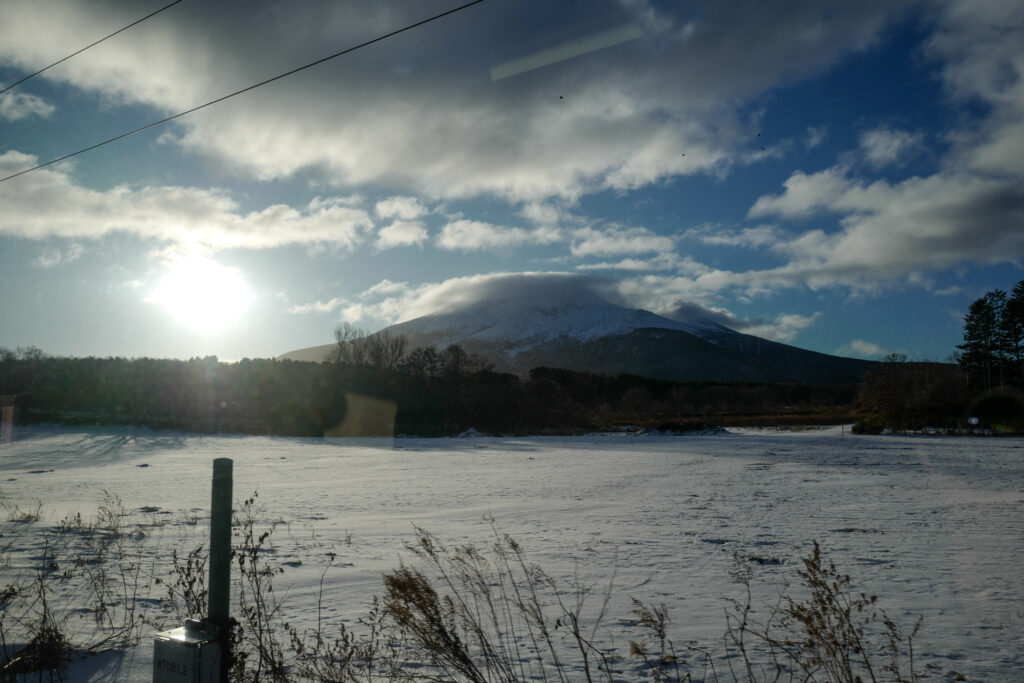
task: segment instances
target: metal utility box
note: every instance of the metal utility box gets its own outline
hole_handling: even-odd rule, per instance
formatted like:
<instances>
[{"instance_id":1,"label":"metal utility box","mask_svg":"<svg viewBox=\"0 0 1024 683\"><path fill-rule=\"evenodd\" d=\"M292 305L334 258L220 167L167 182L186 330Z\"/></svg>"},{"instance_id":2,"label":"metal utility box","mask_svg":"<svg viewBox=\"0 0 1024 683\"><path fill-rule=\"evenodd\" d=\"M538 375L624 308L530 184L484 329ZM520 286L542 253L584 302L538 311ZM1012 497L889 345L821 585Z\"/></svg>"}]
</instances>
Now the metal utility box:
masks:
<instances>
[{"instance_id":1,"label":"metal utility box","mask_svg":"<svg viewBox=\"0 0 1024 683\"><path fill-rule=\"evenodd\" d=\"M154 638L153 683L215 683L219 681L220 657L220 648L216 636L203 629L201 623L189 621L186 626L159 633Z\"/></svg>"}]
</instances>

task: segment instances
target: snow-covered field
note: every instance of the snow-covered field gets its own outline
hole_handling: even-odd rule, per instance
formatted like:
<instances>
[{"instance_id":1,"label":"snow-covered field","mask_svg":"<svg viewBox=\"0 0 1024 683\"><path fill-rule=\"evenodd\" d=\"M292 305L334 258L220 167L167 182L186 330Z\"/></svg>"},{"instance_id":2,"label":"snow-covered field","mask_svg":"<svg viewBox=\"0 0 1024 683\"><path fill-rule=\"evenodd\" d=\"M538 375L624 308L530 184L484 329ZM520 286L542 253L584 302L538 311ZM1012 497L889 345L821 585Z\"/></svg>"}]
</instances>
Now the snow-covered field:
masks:
<instances>
[{"instance_id":1,"label":"snow-covered field","mask_svg":"<svg viewBox=\"0 0 1024 683\"><path fill-rule=\"evenodd\" d=\"M921 613L925 622L914 646L920 662L931 664L933 679L1019 680L1024 667L1024 439L850 436L838 428L803 432L740 430L713 436L596 435L583 437L341 440L201 435L116 429L22 428L13 443L0 449L0 560L0 583L37 566L47 534L68 514L94 515L105 491L118 496L136 521L147 523L143 571L166 575L171 548L186 551L205 538L212 459L232 457L236 500L256 492L266 518L285 522L275 533L276 558L286 570L274 581L292 623L312 619L321 575L331 552L338 555L324 579L326 616L351 621L366 612L371 595L382 593L381 575L397 566L416 524L453 543L487 543L492 533L487 517L519 541L530 557L567 585L575 577L601 592L614 580L610 624L628 617L630 596L669 607L672 637L719 646L726 598L739 596L740 587L728 580L734 551L752 560L757 599L770 602L816 539L829 559L854 578L855 588L877 594L891 617L908 626ZM150 637L121 657L107 656L72 664L71 680L149 680L152 650ZM40 521L7 519L39 507ZM69 628L88 617L70 617Z\"/></svg>"}]
</instances>

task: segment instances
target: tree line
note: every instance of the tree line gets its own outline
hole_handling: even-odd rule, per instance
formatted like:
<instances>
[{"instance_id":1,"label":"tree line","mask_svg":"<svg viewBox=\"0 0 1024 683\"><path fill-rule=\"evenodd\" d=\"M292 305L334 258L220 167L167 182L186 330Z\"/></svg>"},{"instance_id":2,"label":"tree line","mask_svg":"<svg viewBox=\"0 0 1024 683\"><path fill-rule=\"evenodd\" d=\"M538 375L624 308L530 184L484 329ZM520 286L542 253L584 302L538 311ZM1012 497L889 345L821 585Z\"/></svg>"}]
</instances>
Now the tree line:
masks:
<instances>
[{"instance_id":1,"label":"tree line","mask_svg":"<svg viewBox=\"0 0 1024 683\"><path fill-rule=\"evenodd\" d=\"M141 358L70 358L49 356L36 349L0 350L0 397L16 406L16 419L23 423L125 424L183 431L321 436L401 434L430 436L455 435L471 429L498 434L568 433L624 425L677 428L762 416L780 420L827 411L845 413L853 402L855 387L790 384L730 384L710 382L672 382L630 375L607 376L552 368L535 368L524 377L494 371L489 363L456 345L410 349L404 339L387 334L367 335L342 327L330 362L318 363L270 359L247 359L227 364L213 357L178 360Z\"/></svg>"},{"instance_id":2,"label":"tree line","mask_svg":"<svg viewBox=\"0 0 1024 683\"><path fill-rule=\"evenodd\" d=\"M1009 294L1004 290L994 289L972 302L964 318L963 341L958 347L957 363L909 362L905 353L889 354L865 374L858 388L858 407L863 417L856 430L874 434L886 428L898 431L911 431L932 427L956 430L993 429L1006 432L1024 430L1024 279L1015 285Z\"/></svg>"},{"instance_id":3,"label":"tree line","mask_svg":"<svg viewBox=\"0 0 1024 683\"><path fill-rule=\"evenodd\" d=\"M989 390L995 387L1013 386L1024 390L1024 279L1015 285L1009 295L1003 290L992 290L972 303L964 320L964 342L957 347L960 351L960 364L967 373L967 381L972 387Z\"/></svg>"}]
</instances>

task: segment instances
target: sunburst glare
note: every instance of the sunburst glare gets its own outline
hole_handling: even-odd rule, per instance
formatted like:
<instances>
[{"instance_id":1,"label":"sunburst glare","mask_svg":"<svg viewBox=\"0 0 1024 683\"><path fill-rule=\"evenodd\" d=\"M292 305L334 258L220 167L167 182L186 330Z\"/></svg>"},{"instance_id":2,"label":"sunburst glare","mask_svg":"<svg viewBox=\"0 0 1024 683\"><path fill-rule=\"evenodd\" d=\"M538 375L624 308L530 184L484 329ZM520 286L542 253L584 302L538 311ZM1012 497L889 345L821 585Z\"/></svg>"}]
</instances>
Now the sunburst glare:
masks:
<instances>
[{"instance_id":1,"label":"sunburst glare","mask_svg":"<svg viewBox=\"0 0 1024 683\"><path fill-rule=\"evenodd\" d=\"M214 334L225 330L242 317L254 297L241 272L236 268L224 266L208 258L200 256L190 256L176 261L171 265L148 300L161 306L177 320L195 331L204 334Z\"/></svg>"}]
</instances>

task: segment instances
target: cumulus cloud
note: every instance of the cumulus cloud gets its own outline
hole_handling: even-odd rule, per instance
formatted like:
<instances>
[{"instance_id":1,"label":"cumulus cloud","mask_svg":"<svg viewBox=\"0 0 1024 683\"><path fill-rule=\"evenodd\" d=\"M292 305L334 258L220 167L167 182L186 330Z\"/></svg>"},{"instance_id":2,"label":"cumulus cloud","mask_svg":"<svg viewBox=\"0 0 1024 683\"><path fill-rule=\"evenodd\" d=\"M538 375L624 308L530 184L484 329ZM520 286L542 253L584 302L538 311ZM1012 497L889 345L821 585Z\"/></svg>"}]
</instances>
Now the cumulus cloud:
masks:
<instances>
[{"instance_id":1,"label":"cumulus cloud","mask_svg":"<svg viewBox=\"0 0 1024 683\"><path fill-rule=\"evenodd\" d=\"M330 313L352 303L343 297L336 297L326 301L319 301L310 302L305 304L293 305L288 308L288 311L293 314L324 313Z\"/></svg>"},{"instance_id":2,"label":"cumulus cloud","mask_svg":"<svg viewBox=\"0 0 1024 683\"><path fill-rule=\"evenodd\" d=\"M815 148L822 144L827 137L827 127L823 126L807 126L806 133L804 139L804 144L806 148L811 149Z\"/></svg>"},{"instance_id":3,"label":"cumulus cloud","mask_svg":"<svg viewBox=\"0 0 1024 683\"><path fill-rule=\"evenodd\" d=\"M736 106L774 87L823 72L847 53L868 48L905 2L895 1L766 4L750 0L734 7L710 2L696 16L685 6L655 9L650 3L600 0L582 6L537 1L479 6L389 41L386 49L362 50L178 121L170 138L237 171L259 179L283 178L305 170L336 186L383 183L424 196L454 198L486 194L521 201L568 198L603 190L628 190L677 175L724 172L737 160L749 134L738 122ZM357 11L325 1L304 3L299 13L268 2L247 4L244 9L206 4L181 6L51 70L41 77L97 94L113 104L143 105L170 114L425 17L440 5L363 3ZM85 34L101 32L130 18L131 5L84 6L71 0L41 4L26 0L8 0L0 10L0 60L21 69L48 62ZM524 55L524 34L511 29L525 13L546 30L529 36L530 51L543 50L623 23L643 27L641 38L494 83L488 78L497 54L511 60ZM462 47L456 69L444 48L457 40Z\"/></svg>"},{"instance_id":4,"label":"cumulus cloud","mask_svg":"<svg viewBox=\"0 0 1024 683\"><path fill-rule=\"evenodd\" d=\"M772 248L791 260L780 268L739 274L736 279L755 289L807 285L814 288L840 285L874 290L897 280L928 288L932 286L926 273L972 263L983 264L1018 262L1024 249L1024 118L1024 66L1019 45L1024 44L1024 8L1015 3L990 3L980 10L976 3L952 0L936 16L936 31L926 40L924 54L938 62L946 93L955 101L985 105L980 114L949 134L952 149L935 174L896 181L862 179L844 162L816 173L795 172L785 181L782 193L759 197L747 213L750 218L776 217L793 220L816 220L822 223ZM923 143L923 135L883 126L862 134L859 147L871 168L899 163Z\"/></svg>"},{"instance_id":5,"label":"cumulus cloud","mask_svg":"<svg viewBox=\"0 0 1024 683\"><path fill-rule=\"evenodd\" d=\"M554 235L564 236L574 227L581 227L587 225L590 221L583 217L574 213L567 207L559 204L547 202L527 202L519 209L519 215L539 229Z\"/></svg>"},{"instance_id":6,"label":"cumulus cloud","mask_svg":"<svg viewBox=\"0 0 1024 683\"><path fill-rule=\"evenodd\" d=\"M913 177L894 184L879 180L869 184L849 177L843 168L834 168L811 175L796 172L786 181L784 194L759 198L750 211L751 216L774 214L785 217L800 217L828 213L839 214L840 229L834 233L815 228L790 241L776 245L776 250L793 258L782 268L745 274L751 281L787 283L804 282L814 287L841 284L856 286L871 281L919 277L921 272L948 268L968 260L978 263L1002 263L1015 261L1024 250L1024 187L1015 179L992 178L952 172L926 177Z\"/></svg>"},{"instance_id":7,"label":"cumulus cloud","mask_svg":"<svg viewBox=\"0 0 1024 683\"><path fill-rule=\"evenodd\" d=\"M386 219L395 218L404 221L411 221L420 217L427 213L427 209L418 198L406 196L396 196L377 202L375 209L379 217Z\"/></svg>"},{"instance_id":8,"label":"cumulus cloud","mask_svg":"<svg viewBox=\"0 0 1024 683\"><path fill-rule=\"evenodd\" d=\"M793 313L783 313L771 318L761 316L753 318L739 318L725 308L713 305L701 305L692 301L684 301L676 302L669 310L653 310L668 318L686 323L720 325L744 333L779 342L790 342L806 329L812 326L821 315L820 311L809 315Z\"/></svg>"},{"instance_id":9,"label":"cumulus cloud","mask_svg":"<svg viewBox=\"0 0 1024 683\"><path fill-rule=\"evenodd\" d=\"M616 262L602 262L576 265L576 270L582 271L605 270L646 271L654 271L675 270L680 267L681 259L676 253L664 253L649 259L631 258L626 258Z\"/></svg>"},{"instance_id":10,"label":"cumulus cloud","mask_svg":"<svg viewBox=\"0 0 1024 683\"><path fill-rule=\"evenodd\" d=\"M919 132L914 133L883 127L864 132L860 137L860 147L867 161L876 168L894 164L901 165L906 162L908 158L921 149L924 138L923 134Z\"/></svg>"},{"instance_id":11,"label":"cumulus cloud","mask_svg":"<svg viewBox=\"0 0 1024 683\"><path fill-rule=\"evenodd\" d=\"M553 226L557 226L566 220L568 213L560 208L550 204L538 202L528 202L522 208L520 213L524 218L537 225Z\"/></svg>"},{"instance_id":12,"label":"cumulus cloud","mask_svg":"<svg viewBox=\"0 0 1024 683\"><path fill-rule=\"evenodd\" d=\"M710 225L687 230L682 237L686 239L692 239L706 245L715 246L735 246L755 249L776 244L781 238L780 232L776 226L770 225L761 225L737 230L724 228L718 226Z\"/></svg>"},{"instance_id":13,"label":"cumulus cloud","mask_svg":"<svg viewBox=\"0 0 1024 683\"><path fill-rule=\"evenodd\" d=\"M873 342L860 339L853 339L848 343L843 345L836 349L835 354L843 356L855 356L865 358L876 358L891 353L887 349Z\"/></svg>"},{"instance_id":14,"label":"cumulus cloud","mask_svg":"<svg viewBox=\"0 0 1024 683\"><path fill-rule=\"evenodd\" d=\"M557 230L542 228L530 230L517 227L506 227L480 221L458 219L446 224L437 239L438 246L446 250L461 251L477 251L535 244L550 244L559 240L561 236Z\"/></svg>"},{"instance_id":15,"label":"cumulus cloud","mask_svg":"<svg viewBox=\"0 0 1024 683\"><path fill-rule=\"evenodd\" d=\"M547 302L560 301L579 303L604 300L614 294L614 281L572 273L556 272L523 272L519 273L493 273L451 278L440 282L423 283L415 286L385 280L361 293L357 319L376 322L379 327L431 314L474 305L482 301L511 299L520 300L536 299Z\"/></svg>"},{"instance_id":16,"label":"cumulus cloud","mask_svg":"<svg viewBox=\"0 0 1024 683\"><path fill-rule=\"evenodd\" d=\"M37 239L49 237L94 238L115 232L132 234L146 238L193 244L214 248L268 248L291 244L329 244L337 248L352 249L363 242L374 225L366 211L350 206L350 198L316 198L300 209L279 203L256 211L244 212L229 194L223 190L173 186L133 188L121 185L106 191L98 191L76 184L67 170L51 167L0 185L0 204L7 208L0 214L0 234ZM35 157L12 151L0 155L0 174L13 172L38 162Z\"/></svg>"},{"instance_id":17,"label":"cumulus cloud","mask_svg":"<svg viewBox=\"0 0 1024 683\"><path fill-rule=\"evenodd\" d=\"M954 132L954 160L958 164L980 172L1021 175L1024 171L1024 62L1020 46L1024 43L1024 7L1014 2L990 2L981 6L969 0L949 0L936 29L926 42L924 53L942 63L941 75L947 91L952 97L967 103L981 102L989 111L986 117Z\"/></svg>"},{"instance_id":18,"label":"cumulus cloud","mask_svg":"<svg viewBox=\"0 0 1024 683\"><path fill-rule=\"evenodd\" d=\"M428 237L427 230L421 222L415 221L396 221L390 225L383 227L379 230L376 245L378 249L383 249L402 246L421 245Z\"/></svg>"},{"instance_id":19,"label":"cumulus cloud","mask_svg":"<svg viewBox=\"0 0 1024 683\"><path fill-rule=\"evenodd\" d=\"M848 184L845 168L838 167L808 175L801 171L795 171L784 183L785 191L779 195L766 195L758 198L747 214L750 218L759 218L773 214L788 218L803 218L830 207L843 208L836 203L847 189Z\"/></svg>"},{"instance_id":20,"label":"cumulus cloud","mask_svg":"<svg viewBox=\"0 0 1024 683\"><path fill-rule=\"evenodd\" d=\"M868 163L793 172L778 192L758 198L747 215L752 220L814 221L801 232L762 225L686 235L708 245L766 249L789 261L780 267L739 272L679 261L674 238L641 228L587 224L567 210L586 193L627 190L693 173L723 174L750 154L749 120L737 113L752 97L824 72L846 55L872 47L908 2L708 3L697 16L685 6L656 9L647 1L587 3L587 25L596 29L632 22L644 29L645 37L494 83L488 75L497 58L514 59L524 48L509 19L531 11L550 32L532 37L531 50L542 50L580 29L578 10L560 3L484 5L424 29L431 37L397 37L386 50L364 50L187 117L169 129L166 139L247 178L274 179L306 173L319 187L352 187L381 183L394 194L371 207L339 197L245 212L226 191L179 187L121 187L96 191L75 183L68 169L49 169L0 186L0 200L15 209L0 216L0 233L28 236L91 237L115 231L222 247L267 247L292 243L331 244L347 250L371 241L380 248L427 243L421 219L439 199L498 196L518 207L527 228L452 218L437 237L437 246L462 252L566 241L574 258L601 260L578 265L581 270L615 269L648 274L623 286L652 289L657 299L709 302L728 289L750 296L787 287L868 286L904 278L927 284L924 273L961 264L1004 262L1023 254L1024 86L1020 56L1024 11L1016 4L951 0L928 10L929 31L922 55L933 60L948 96L973 106L949 137L951 152L933 176L883 180L855 174L898 163L923 142L919 134L885 125L864 133L858 148ZM368 3L357 12L315 1L292 13L272 3L253 3L241 19L235 9L210 5L182 6L48 72L44 78L98 95L108 106L140 105L170 114L282 71L282 64L299 64L429 14L424 6ZM0 5L0 63L21 68L48 62L79 34L125 23L122 3L84 9L79 2L11 0ZM460 35L466 57L454 70L442 48ZM0 156L0 167L19 170L36 159L12 151ZM820 147L827 130L811 126L802 138L808 148Z\"/></svg>"},{"instance_id":21,"label":"cumulus cloud","mask_svg":"<svg viewBox=\"0 0 1024 683\"><path fill-rule=\"evenodd\" d=\"M363 292L359 297L365 299L377 296L384 295L398 294L406 292L410 289L406 282L395 282L388 279L384 279L378 283Z\"/></svg>"},{"instance_id":22,"label":"cumulus cloud","mask_svg":"<svg viewBox=\"0 0 1024 683\"><path fill-rule=\"evenodd\" d=\"M59 248L47 248L42 251L32 263L38 268L51 268L68 264L79 259L85 251L84 247L80 244L76 243L72 243L63 249Z\"/></svg>"},{"instance_id":23,"label":"cumulus cloud","mask_svg":"<svg viewBox=\"0 0 1024 683\"><path fill-rule=\"evenodd\" d=\"M645 228L639 227L630 228L615 226L610 226L603 229L582 228L573 232L570 248L573 255L578 257L593 256L609 256L655 252L667 252L673 250L675 245L673 238L657 234Z\"/></svg>"},{"instance_id":24,"label":"cumulus cloud","mask_svg":"<svg viewBox=\"0 0 1024 683\"><path fill-rule=\"evenodd\" d=\"M38 116L42 118L48 118L57 108L36 95L9 92L0 95L0 119L11 121L17 121L32 116Z\"/></svg>"},{"instance_id":25,"label":"cumulus cloud","mask_svg":"<svg viewBox=\"0 0 1024 683\"><path fill-rule=\"evenodd\" d=\"M739 327L733 328L745 333L780 342L789 342L796 338L802 331L812 326L822 313L816 312L809 316L794 313L786 314L781 314L770 320L759 319L750 321L740 321Z\"/></svg>"},{"instance_id":26,"label":"cumulus cloud","mask_svg":"<svg viewBox=\"0 0 1024 683\"><path fill-rule=\"evenodd\" d=\"M720 293L742 284L741 276L733 272L710 267L692 259L685 259L677 269L677 273L669 275L653 274L640 275L625 278L619 281L616 289L622 300L632 306L662 313L673 311L681 302L690 302L705 306L713 305L720 297Z\"/></svg>"}]
</instances>

